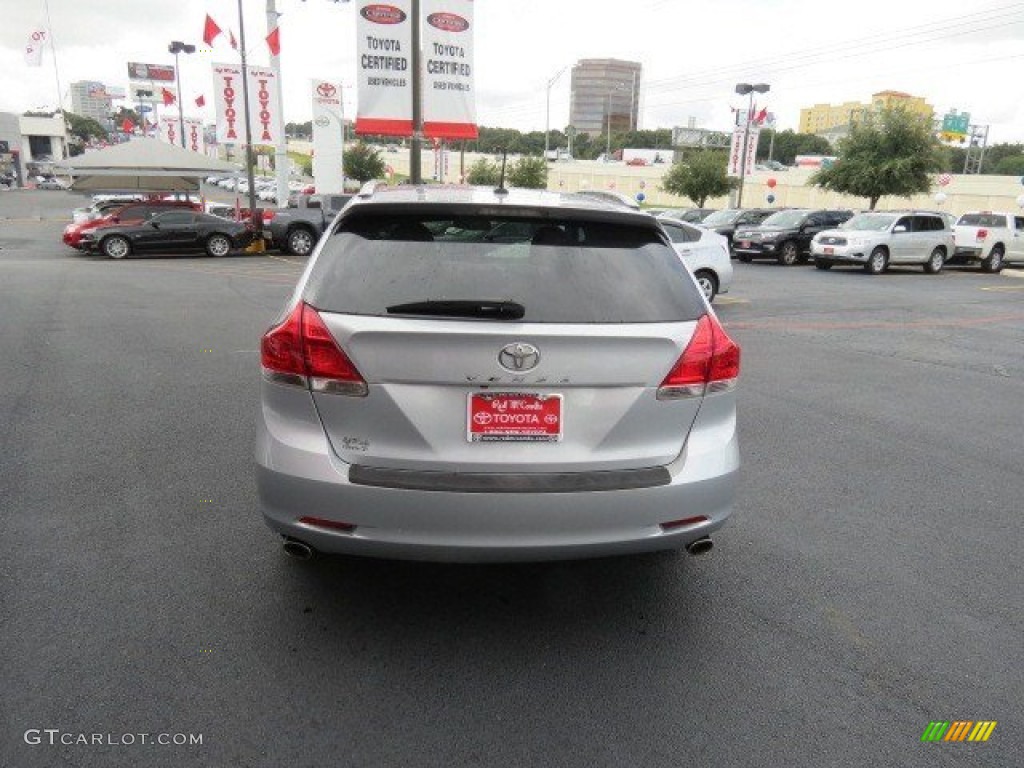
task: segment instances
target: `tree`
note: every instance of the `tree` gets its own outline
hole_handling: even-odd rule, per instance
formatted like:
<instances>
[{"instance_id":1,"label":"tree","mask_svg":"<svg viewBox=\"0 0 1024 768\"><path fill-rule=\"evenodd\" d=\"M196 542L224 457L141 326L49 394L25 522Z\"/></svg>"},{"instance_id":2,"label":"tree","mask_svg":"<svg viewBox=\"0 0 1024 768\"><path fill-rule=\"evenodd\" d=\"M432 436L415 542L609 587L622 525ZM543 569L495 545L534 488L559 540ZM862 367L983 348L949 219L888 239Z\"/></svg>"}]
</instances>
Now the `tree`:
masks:
<instances>
[{"instance_id":1,"label":"tree","mask_svg":"<svg viewBox=\"0 0 1024 768\"><path fill-rule=\"evenodd\" d=\"M547 185L547 179L548 169L546 160L542 157L520 157L508 170L508 186L532 189L545 189Z\"/></svg>"},{"instance_id":2,"label":"tree","mask_svg":"<svg viewBox=\"0 0 1024 768\"><path fill-rule=\"evenodd\" d=\"M500 172L498 166L484 158L480 158L469 168L466 179L468 184L483 186L494 186L498 185Z\"/></svg>"},{"instance_id":3,"label":"tree","mask_svg":"<svg viewBox=\"0 0 1024 768\"><path fill-rule=\"evenodd\" d=\"M106 138L108 134L106 129L98 123L95 119L78 115L70 112L65 112L65 118L69 133L81 142L87 142L91 139L101 139Z\"/></svg>"},{"instance_id":4,"label":"tree","mask_svg":"<svg viewBox=\"0 0 1024 768\"><path fill-rule=\"evenodd\" d=\"M772 151L772 159L792 166L797 155L832 155L834 150L826 138L813 134L797 133L789 129L775 132L774 141L772 145L772 129L762 129L759 134L757 153L757 159L768 159L769 147Z\"/></svg>"},{"instance_id":5,"label":"tree","mask_svg":"<svg viewBox=\"0 0 1024 768\"><path fill-rule=\"evenodd\" d=\"M728 194L737 181L727 176L727 154L719 151L703 151L694 155L685 163L677 163L666 173L662 180L662 189L671 194L689 198L698 207L704 207L705 201L710 197L716 197Z\"/></svg>"},{"instance_id":6,"label":"tree","mask_svg":"<svg viewBox=\"0 0 1024 768\"><path fill-rule=\"evenodd\" d=\"M1024 176L1024 154L1003 157L995 166L991 172L997 175L1020 176Z\"/></svg>"},{"instance_id":7,"label":"tree","mask_svg":"<svg viewBox=\"0 0 1024 768\"><path fill-rule=\"evenodd\" d=\"M386 166L377 149L360 141L344 152L343 159L346 176L356 179L362 183L375 179L384 178L386 170Z\"/></svg>"},{"instance_id":8,"label":"tree","mask_svg":"<svg viewBox=\"0 0 1024 768\"><path fill-rule=\"evenodd\" d=\"M933 133L931 120L901 108L881 108L852 123L848 136L839 142L838 161L830 167L821 169L811 176L809 184L841 193L867 198L872 211L881 197L888 195L907 197L929 191L932 184L931 172L942 169L948 157Z\"/></svg>"}]
</instances>

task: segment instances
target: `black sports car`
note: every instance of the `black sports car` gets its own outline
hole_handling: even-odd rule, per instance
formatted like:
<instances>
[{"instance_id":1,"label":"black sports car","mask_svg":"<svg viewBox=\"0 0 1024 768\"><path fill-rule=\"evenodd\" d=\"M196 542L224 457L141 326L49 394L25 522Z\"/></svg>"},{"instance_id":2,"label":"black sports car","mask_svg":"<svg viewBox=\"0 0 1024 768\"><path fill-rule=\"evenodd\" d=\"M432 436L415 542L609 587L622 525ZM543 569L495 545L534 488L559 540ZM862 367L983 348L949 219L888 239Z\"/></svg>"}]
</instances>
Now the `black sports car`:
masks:
<instances>
[{"instance_id":1,"label":"black sports car","mask_svg":"<svg viewBox=\"0 0 1024 768\"><path fill-rule=\"evenodd\" d=\"M216 216L190 211L170 211L156 215L140 224L104 226L83 234L81 244L84 250L101 253L112 259L121 259L137 252L156 252L165 253L195 251L204 251L211 256L223 256L235 249L243 248L252 243L256 235L246 224L230 221Z\"/></svg>"}]
</instances>

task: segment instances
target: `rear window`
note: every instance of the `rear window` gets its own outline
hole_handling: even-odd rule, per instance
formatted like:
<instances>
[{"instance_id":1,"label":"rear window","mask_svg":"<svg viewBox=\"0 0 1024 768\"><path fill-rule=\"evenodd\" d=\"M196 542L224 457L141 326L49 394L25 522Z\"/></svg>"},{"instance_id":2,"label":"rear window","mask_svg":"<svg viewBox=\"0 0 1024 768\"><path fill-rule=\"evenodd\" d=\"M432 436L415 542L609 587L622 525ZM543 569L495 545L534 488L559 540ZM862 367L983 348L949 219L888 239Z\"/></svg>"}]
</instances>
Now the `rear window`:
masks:
<instances>
[{"instance_id":1,"label":"rear window","mask_svg":"<svg viewBox=\"0 0 1024 768\"><path fill-rule=\"evenodd\" d=\"M525 310L520 322L549 323L627 323L692 321L704 314L704 304L682 261L657 231L618 223L477 215L455 216L443 214L401 215L369 213L347 219L331 235L311 271L303 298L324 311L358 315L387 316L389 307L432 301L505 301L519 303Z\"/></svg>"},{"instance_id":2,"label":"rear window","mask_svg":"<svg viewBox=\"0 0 1024 768\"><path fill-rule=\"evenodd\" d=\"M988 227L998 228L1006 226L1006 217L1001 215L989 214L970 213L962 215L958 223L962 225Z\"/></svg>"}]
</instances>

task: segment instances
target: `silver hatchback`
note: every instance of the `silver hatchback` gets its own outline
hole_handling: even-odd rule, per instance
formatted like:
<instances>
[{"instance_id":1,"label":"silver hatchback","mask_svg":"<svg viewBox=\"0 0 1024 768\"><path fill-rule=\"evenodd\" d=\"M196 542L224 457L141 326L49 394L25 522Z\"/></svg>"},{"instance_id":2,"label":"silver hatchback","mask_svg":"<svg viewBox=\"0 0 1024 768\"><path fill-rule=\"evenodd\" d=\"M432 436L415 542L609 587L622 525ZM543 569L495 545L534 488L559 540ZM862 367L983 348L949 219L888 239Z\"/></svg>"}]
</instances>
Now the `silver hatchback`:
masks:
<instances>
[{"instance_id":1,"label":"silver hatchback","mask_svg":"<svg viewBox=\"0 0 1024 768\"><path fill-rule=\"evenodd\" d=\"M735 391L741 357L653 217L584 198L532 192L402 187L360 196L340 213L318 245L289 303L262 340L261 404L256 453L259 494L266 523L285 538L285 550L304 557L319 551L409 559L464 561L548 560L682 548L703 552L732 510L739 464Z\"/></svg>"}]
</instances>

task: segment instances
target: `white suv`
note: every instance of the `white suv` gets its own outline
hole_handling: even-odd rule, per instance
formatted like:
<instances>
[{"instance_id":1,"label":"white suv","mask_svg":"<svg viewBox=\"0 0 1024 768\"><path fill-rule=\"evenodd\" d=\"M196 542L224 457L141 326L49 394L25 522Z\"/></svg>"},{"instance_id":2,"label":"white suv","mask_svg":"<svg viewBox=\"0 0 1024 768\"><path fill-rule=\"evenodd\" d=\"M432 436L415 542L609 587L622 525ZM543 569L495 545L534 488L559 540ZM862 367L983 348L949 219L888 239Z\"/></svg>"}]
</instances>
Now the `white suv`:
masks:
<instances>
[{"instance_id":1,"label":"white suv","mask_svg":"<svg viewBox=\"0 0 1024 768\"><path fill-rule=\"evenodd\" d=\"M881 274L891 265L921 265L928 274L937 274L953 252L953 236L946 219L939 213L923 211L907 212L869 212L854 216L837 229L826 230L815 235L811 243L811 253L817 269L828 270L834 265L843 263L860 265L870 274Z\"/></svg>"},{"instance_id":2,"label":"white suv","mask_svg":"<svg viewBox=\"0 0 1024 768\"><path fill-rule=\"evenodd\" d=\"M953 228L955 244L953 259L963 263L979 263L985 272L998 273L1006 262L1024 262L1024 216L1009 213L984 211L964 213Z\"/></svg>"}]
</instances>

